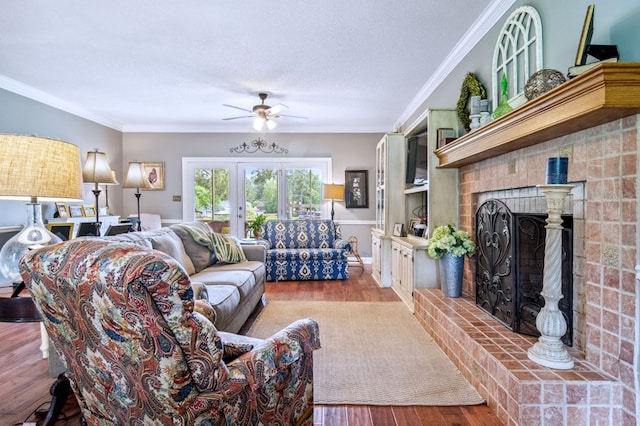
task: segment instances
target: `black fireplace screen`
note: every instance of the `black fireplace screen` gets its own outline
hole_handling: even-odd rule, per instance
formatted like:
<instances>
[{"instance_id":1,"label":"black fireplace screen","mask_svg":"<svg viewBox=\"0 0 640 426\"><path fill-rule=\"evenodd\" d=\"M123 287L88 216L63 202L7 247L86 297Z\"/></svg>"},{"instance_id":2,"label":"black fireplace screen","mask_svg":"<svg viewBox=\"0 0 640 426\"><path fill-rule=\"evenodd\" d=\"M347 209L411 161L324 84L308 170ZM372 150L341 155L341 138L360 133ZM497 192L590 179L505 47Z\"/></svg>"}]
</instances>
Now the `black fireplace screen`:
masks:
<instances>
[{"instance_id":1,"label":"black fireplace screen","mask_svg":"<svg viewBox=\"0 0 640 426\"><path fill-rule=\"evenodd\" d=\"M498 200L490 199L481 205L476 214L476 238L478 249L476 257L476 304L513 331L527 335L540 336L535 324L538 312L545 305L542 295L543 277L546 215L512 213L505 204ZM567 323L567 332L562 340L566 344L572 346L572 240L573 221L570 215L563 215L563 237L562 288L563 296L558 305Z\"/></svg>"}]
</instances>

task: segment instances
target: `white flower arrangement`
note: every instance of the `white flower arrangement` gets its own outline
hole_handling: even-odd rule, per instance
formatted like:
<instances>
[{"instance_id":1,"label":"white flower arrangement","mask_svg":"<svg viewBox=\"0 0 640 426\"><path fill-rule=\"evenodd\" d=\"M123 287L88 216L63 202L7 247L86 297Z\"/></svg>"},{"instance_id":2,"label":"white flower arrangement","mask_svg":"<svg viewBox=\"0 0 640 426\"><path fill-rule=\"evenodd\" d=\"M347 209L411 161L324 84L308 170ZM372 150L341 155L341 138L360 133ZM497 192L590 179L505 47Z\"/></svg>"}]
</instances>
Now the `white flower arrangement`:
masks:
<instances>
[{"instance_id":1,"label":"white flower arrangement","mask_svg":"<svg viewBox=\"0 0 640 426\"><path fill-rule=\"evenodd\" d=\"M465 255L469 256L475 255L476 245L467 232L463 230L458 230L451 225L445 225L435 228L432 237L427 240L428 250L428 255L436 260L446 253L450 254L457 257Z\"/></svg>"}]
</instances>

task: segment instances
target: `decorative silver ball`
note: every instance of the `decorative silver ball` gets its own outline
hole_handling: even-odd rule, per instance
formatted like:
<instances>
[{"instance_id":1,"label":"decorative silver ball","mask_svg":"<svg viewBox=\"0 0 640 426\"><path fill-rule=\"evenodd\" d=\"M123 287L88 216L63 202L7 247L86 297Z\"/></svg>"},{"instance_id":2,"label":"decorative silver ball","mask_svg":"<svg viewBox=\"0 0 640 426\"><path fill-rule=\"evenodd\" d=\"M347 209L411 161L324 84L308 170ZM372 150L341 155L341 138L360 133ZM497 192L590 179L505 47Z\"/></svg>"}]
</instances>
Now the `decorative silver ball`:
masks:
<instances>
[{"instance_id":1,"label":"decorative silver ball","mask_svg":"<svg viewBox=\"0 0 640 426\"><path fill-rule=\"evenodd\" d=\"M531 75L524 88L524 93L527 100L531 100L564 83L566 80L565 76L559 71L551 69L542 69Z\"/></svg>"}]
</instances>

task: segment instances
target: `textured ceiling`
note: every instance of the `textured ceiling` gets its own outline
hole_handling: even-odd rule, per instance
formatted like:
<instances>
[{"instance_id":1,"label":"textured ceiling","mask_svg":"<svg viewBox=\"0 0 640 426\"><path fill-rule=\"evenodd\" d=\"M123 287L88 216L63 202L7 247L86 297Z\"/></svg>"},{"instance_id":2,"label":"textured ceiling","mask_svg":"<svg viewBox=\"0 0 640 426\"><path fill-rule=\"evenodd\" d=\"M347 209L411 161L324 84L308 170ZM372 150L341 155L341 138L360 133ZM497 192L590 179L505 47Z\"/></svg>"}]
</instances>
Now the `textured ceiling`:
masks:
<instances>
[{"instance_id":1,"label":"textured ceiling","mask_svg":"<svg viewBox=\"0 0 640 426\"><path fill-rule=\"evenodd\" d=\"M289 114L308 117L308 121L281 117L275 132L390 132L417 107L435 76L443 74L443 63L451 70L451 61L467 52L513 1L485 0L441 0L269 1L188 1L151 0L71 1L20 0L4 3L0 17L0 87L124 131L252 132L252 119L222 121L244 113L222 105L229 104L249 109L259 102L257 92L269 92L268 105L287 104Z\"/></svg>"}]
</instances>

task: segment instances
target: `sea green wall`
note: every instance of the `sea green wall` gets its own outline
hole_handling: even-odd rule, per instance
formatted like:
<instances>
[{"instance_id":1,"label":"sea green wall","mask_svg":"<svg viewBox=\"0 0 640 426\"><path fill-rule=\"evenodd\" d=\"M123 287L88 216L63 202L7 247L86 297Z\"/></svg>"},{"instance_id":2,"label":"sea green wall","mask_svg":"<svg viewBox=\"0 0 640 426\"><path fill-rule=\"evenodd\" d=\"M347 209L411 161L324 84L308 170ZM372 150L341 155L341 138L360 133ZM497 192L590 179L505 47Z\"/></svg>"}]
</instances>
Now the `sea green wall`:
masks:
<instances>
[{"instance_id":1,"label":"sea green wall","mask_svg":"<svg viewBox=\"0 0 640 426\"><path fill-rule=\"evenodd\" d=\"M518 0L487 34L475 45L473 49L450 73L446 78L431 94L418 110L405 122L405 126L415 121L421 112L428 108L455 109L460 93L461 84L468 72L473 72L485 87L489 96L492 90L491 81L491 70L494 50L498 36L506 20L513 11L519 7L526 5L534 7L541 17L543 40L543 67L558 70L565 74L570 66L574 65L577 48L588 4L594 4L594 29L592 39L592 44L614 44L618 46L621 62L640 62L640 50L637 45L640 40L640 3L636 0L572 0L568 1L548 0Z\"/></svg>"}]
</instances>

